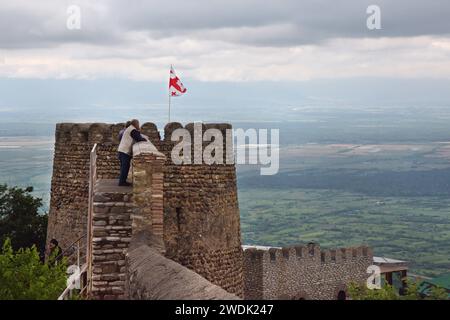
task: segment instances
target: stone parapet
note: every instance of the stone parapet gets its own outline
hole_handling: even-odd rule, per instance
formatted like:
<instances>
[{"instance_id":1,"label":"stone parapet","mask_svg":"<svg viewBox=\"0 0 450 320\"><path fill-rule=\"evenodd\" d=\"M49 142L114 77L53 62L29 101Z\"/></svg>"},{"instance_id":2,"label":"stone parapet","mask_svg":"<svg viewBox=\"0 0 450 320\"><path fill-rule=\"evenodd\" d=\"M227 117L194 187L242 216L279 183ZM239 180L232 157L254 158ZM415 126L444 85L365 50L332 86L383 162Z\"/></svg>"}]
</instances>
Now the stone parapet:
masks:
<instances>
[{"instance_id":1,"label":"stone parapet","mask_svg":"<svg viewBox=\"0 0 450 320\"><path fill-rule=\"evenodd\" d=\"M164 219L163 215L164 205L164 196L163 192L164 182L164 165L166 158L163 154L158 151L154 145L148 142L140 142L133 145L133 189L134 209L132 217L133 225L133 234L145 228L151 231L154 235L163 239L163 231Z\"/></svg>"},{"instance_id":2,"label":"stone parapet","mask_svg":"<svg viewBox=\"0 0 450 320\"><path fill-rule=\"evenodd\" d=\"M147 245L141 245L127 253L127 291L130 299L141 300L149 299L155 300L238 300L238 297L213 284L189 269L165 257Z\"/></svg>"}]
</instances>

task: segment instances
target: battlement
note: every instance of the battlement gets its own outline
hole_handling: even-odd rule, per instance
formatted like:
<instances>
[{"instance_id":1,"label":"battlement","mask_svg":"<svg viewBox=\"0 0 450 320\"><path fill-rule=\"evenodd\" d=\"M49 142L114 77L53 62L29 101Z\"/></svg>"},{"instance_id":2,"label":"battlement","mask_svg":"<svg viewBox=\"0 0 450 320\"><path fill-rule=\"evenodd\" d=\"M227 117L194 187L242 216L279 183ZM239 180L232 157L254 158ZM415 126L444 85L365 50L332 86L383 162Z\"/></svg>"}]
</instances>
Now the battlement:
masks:
<instances>
[{"instance_id":1,"label":"battlement","mask_svg":"<svg viewBox=\"0 0 450 320\"><path fill-rule=\"evenodd\" d=\"M362 246L342 248L328 249L322 250L319 244L314 244L290 246L289 247L260 249L250 247L244 250L244 256L253 261L262 261L265 263L276 263L302 260L307 261L315 261L322 264L329 263L340 263L347 260L356 259L363 257L373 257L373 252L370 247L362 245Z\"/></svg>"},{"instance_id":2,"label":"battlement","mask_svg":"<svg viewBox=\"0 0 450 320\"><path fill-rule=\"evenodd\" d=\"M109 143L118 144L118 133L125 125L125 123L108 124L106 123L58 123L56 126L56 141L60 143ZM156 125L151 122L147 122L141 125L141 132L149 137L150 140L156 147L163 143L168 143L172 144L171 138L172 134L175 130L183 128L189 131L192 138L194 134L194 123L189 123L184 126L178 122L171 122L165 125L164 130L164 138L162 139ZM227 129L231 129L232 125L225 123L211 123L207 124L201 123L202 131L203 132L209 129L218 129L223 135L225 137L227 133Z\"/></svg>"},{"instance_id":3,"label":"battlement","mask_svg":"<svg viewBox=\"0 0 450 320\"><path fill-rule=\"evenodd\" d=\"M340 291L346 291L346 286L352 282L364 282L367 278L366 270L373 262L373 256L372 249L364 245L355 247L328 249L323 250L317 243L279 248L245 246L244 253L244 295L246 299L336 299Z\"/></svg>"}]
</instances>

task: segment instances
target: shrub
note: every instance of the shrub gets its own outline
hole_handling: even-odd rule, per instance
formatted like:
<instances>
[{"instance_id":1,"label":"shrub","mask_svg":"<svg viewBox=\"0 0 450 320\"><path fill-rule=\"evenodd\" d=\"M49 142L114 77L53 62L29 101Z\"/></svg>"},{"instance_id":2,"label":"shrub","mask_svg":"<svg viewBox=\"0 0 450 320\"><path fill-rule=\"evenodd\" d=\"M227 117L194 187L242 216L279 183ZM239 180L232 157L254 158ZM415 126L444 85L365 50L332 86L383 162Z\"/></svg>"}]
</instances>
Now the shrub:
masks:
<instances>
[{"instance_id":1,"label":"shrub","mask_svg":"<svg viewBox=\"0 0 450 320\"><path fill-rule=\"evenodd\" d=\"M28 248L22 248L15 252L12 247L9 239L6 240L0 253L0 300L56 300L66 287L66 262L64 260L56 265L51 265L41 262L38 251L35 246Z\"/></svg>"}]
</instances>

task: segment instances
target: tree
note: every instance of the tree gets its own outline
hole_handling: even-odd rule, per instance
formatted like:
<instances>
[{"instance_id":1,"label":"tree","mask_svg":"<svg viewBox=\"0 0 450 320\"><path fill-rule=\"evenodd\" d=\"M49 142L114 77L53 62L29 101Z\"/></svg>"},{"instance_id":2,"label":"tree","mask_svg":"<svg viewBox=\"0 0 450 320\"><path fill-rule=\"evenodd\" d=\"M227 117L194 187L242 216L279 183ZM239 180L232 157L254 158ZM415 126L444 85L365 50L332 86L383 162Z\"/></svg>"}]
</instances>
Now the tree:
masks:
<instances>
[{"instance_id":1,"label":"tree","mask_svg":"<svg viewBox=\"0 0 450 320\"><path fill-rule=\"evenodd\" d=\"M352 300L398 300L399 296L391 285L386 285L380 289L374 289L372 290L368 288L364 284L351 283L348 290L350 296Z\"/></svg>"},{"instance_id":2,"label":"tree","mask_svg":"<svg viewBox=\"0 0 450 320\"><path fill-rule=\"evenodd\" d=\"M414 281L407 281L406 291L404 295L399 295L394 287L386 283L382 288L372 290L368 288L363 284L351 283L349 286L349 294L352 300L424 300L447 300L447 293L445 289L438 287L433 287L429 295L424 297L419 291L419 283Z\"/></svg>"},{"instance_id":3,"label":"tree","mask_svg":"<svg viewBox=\"0 0 450 320\"><path fill-rule=\"evenodd\" d=\"M42 199L30 195L34 188L30 187L23 189L15 187L9 188L5 185L0 185L0 243L3 244L6 238L10 238L12 247L15 251L21 248L27 248L35 245L41 253L44 251L46 238L47 220L47 214L40 214L39 209L42 205Z\"/></svg>"},{"instance_id":4,"label":"tree","mask_svg":"<svg viewBox=\"0 0 450 320\"><path fill-rule=\"evenodd\" d=\"M51 265L41 262L38 252L35 246L28 248L21 248L15 253L8 238L6 240L0 253L0 300L43 300L47 299L56 300L66 287L66 262L64 260L56 265Z\"/></svg>"},{"instance_id":5,"label":"tree","mask_svg":"<svg viewBox=\"0 0 450 320\"><path fill-rule=\"evenodd\" d=\"M441 287L435 286L433 287L432 287L430 291L431 291L429 296L425 299L436 300L444 300L448 299L448 295L447 291L443 288Z\"/></svg>"}]
</instances>

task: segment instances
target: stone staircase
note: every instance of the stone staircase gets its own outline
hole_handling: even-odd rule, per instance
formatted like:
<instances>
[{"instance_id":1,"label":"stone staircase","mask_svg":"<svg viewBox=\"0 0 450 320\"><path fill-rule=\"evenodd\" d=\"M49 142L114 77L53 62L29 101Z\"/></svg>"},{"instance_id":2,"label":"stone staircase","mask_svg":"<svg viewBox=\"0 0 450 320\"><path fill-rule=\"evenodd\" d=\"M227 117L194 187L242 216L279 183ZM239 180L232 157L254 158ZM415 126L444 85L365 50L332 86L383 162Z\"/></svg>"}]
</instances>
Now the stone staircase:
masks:
<instances>
[{"instance_id":1,"label":"stone staircase","mask_svg":"<svg viewBox=\"0 0 450 320\"><path fill-rule=\"evenodd\" d=\"M117 186L117 180L97 180L94 190L93 203L92 232L92 269L91 298L96 299L121 299L126 298L125 289L126 274L125 259L125 255L131 239L132 227L131 216L133 208L133 191L132 187L121 187Z\"/></svg>"}]
</instances>

